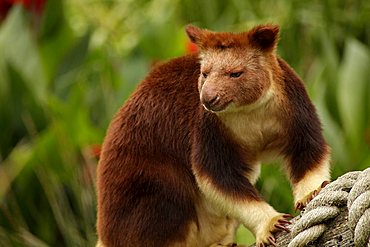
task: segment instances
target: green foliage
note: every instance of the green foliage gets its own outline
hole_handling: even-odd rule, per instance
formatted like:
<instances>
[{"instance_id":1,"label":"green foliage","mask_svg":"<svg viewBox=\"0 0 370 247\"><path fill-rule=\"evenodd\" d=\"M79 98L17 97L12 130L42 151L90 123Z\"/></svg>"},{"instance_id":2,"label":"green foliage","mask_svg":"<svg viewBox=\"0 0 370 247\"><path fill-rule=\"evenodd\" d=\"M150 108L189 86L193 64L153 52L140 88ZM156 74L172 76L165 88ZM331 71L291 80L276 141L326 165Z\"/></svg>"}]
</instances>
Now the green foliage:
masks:
<instances>
[{"instance_id":1,"label":"green foliage","mask_svg":"<svg viewBox=\"0 0 370 247\"><path fill-rule=\"evenodd\" d=\"M215 30L243 31L258 23L274 22L280 24L282 28L278 53L294 67L304 80L321 118L325 135L332 149L334 178L348 171L367 168L370 163L370 28L370 2L365 0L351 1L287 0L283 1L263 0L198 1L188 0L128 0L122 1L48 0L42 16L35 16L18 6L14 6L0 26L0 246L93 246L96 240L95 229L96 212L95 181L96 160L91 153L91 146L102 143L105 131L113 115L148 71L152 63L185 54L187 42L183 28L189 22ZM266 165L262 170L262 179L258 181L257 186L267 201L280 211L293 213L292 199L288 181L276 165ZM240 228L237 239L246 243L253 243L253 237Z\"/></svg>"}]
</instances>

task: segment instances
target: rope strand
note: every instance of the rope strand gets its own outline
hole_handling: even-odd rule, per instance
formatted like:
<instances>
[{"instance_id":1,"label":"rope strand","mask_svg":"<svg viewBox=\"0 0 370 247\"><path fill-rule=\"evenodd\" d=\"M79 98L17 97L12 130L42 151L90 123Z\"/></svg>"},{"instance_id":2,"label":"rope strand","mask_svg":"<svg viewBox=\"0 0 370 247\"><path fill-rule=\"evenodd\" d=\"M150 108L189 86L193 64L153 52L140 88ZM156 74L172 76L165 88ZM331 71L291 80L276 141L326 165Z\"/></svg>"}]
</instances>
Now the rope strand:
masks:
<instances>
[{"instance_id":1,"label":"rope strand","mask_svg":"<svg viewBox=\"0 0 370 247\"><path fill-rule=\"evenodd\" d=\"M370 246L370 168L363 171L350 172L340 177L322 189L320 193L306 207L301 217L292 228L292 234L293 238L287 247L298 247L305 246L309 243L318 239L327 229L326 222L332 220L338 216L340 212L339 208L347 206L348 210L348 224L353 233L354 239L354 246L359 247Z\"/></svg>"}]
</instances>

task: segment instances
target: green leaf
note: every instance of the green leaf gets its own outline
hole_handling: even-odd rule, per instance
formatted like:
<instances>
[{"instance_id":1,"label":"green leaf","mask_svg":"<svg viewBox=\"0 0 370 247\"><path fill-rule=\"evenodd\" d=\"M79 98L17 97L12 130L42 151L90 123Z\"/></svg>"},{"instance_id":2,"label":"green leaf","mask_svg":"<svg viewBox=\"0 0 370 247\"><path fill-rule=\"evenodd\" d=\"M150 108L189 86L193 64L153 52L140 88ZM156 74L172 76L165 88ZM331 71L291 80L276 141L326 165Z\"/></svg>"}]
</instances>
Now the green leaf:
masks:
<instances>
[{"instance_id":1,"label":"green leaf","mask_svg":"<svg viewBox=\"0 0 370 247\"><path fill-rule=\"evenodd\" d=\"M6 62L4 58L3 51L4 50L0 49L0 105L2 105L5 103L4 101L6 98L9 92L8 78L7 73L7 66ZM1 49L1 45L0 47ZM1 109L0 111L1 113Z\"/></svg>"},{"instance_id":2,"label":"green leaf","mask_svg":"<svg viewBox=\"0 0 370 247\"><path fill-rule=\"evenodd\" d=\"M71 71L76 69L80 67L84 60L86 56L88 49L90 38L90 32L87 32L81 39L77 41L75 45L72 47L63 60L59 68L59 70L57 76L59 75L60 76Z\"/></svg>"},{"instance_id":3,"label":"green leaf","mask_svg":"<svg viewBox=\"0 0 370 247\"><path fill-rule=\"evenodd\" d=\"M56 35L59 31L62 26L64 20L63 5L63 1L57 0L48 0L45 4L45 8L43 12L41 27L41 37L44 39Z\"/></svg>"},{"instance_id":4,"label":"green leaf","mask_svg":"<svg viewBox=\"0 0 370 247\"><path fill-rule=\"evenodd\" d=\"M344 57L339 72L339 78L337 92L339 111L345 134L349 141L349 145L352 150L355 151L364 143L364 135L366 116L367 112L366 101L367 87L369 71L370 60L368 48L354 39L348 39L346 43Z\"/></svg>"},{"instance_id":5,"label":"green leaf","mask_svg":"<svg viewBox=\"0 0 370 247\"><path fill-rule=\"evenodd\" d=\"M33 151L32 146L28 143L20 143L13 149L11 153L5 161L1 163L0 170L0 202L1 202L5 194L9 188L12 182L25 167L31 158Z\"/></svg>"},{"instance_id":6,"label":"green leaf","mask_svg":"<svg viewBox=\"0 0 370 247\"><path fill-rule=\"evenodd\" d=\"M29 88L36 99L40 101L44 101L46 96L46 79L43 68L37 48L33 38L24 18L24 14L20 6L14 6L0 30L0 47L6 60L19 72L28 85Z\"/></svg>"},{"instance_id":7,"label":"green leaf","mask_svg":"<svg viewBox=\"0 0 370 247\"><path fill-rule=\"evenodd\" d=\"M56 71L62 60L71 47L75 44L76 40L75 34L71 29L66 20L64 14L64 5L63 1L55 0L47 0L45 8L42 18L41 23L39 42L40 51L45 70L46 76L49 83L53 81Z\"/></svg>"},{"instance_id":8,"label":"green leaf","mask_svg":"<svg viewBox=\"0 0 370 247\"><path fill-rule=\"evenodd\" d=\"M78 72L78 70L85 60L88 50L90 39L90 32L88 32L71 48L61 63L59 67L58 71L56 75L56 86L55 84L57 94L65 96L69 89L72 84L76 82L75 77Z\"/></svg>"},{"instance_id":9,"label":"green leaf","mask_svg":"<svg viewBox=\"0 0 370 247\"><path fill-rule=\"evenodd\" d=\"M255 238L253 234L247 229L243 226L240 226L237 231L236 238L238 244L243 244L248 246L254 243L255 242Z\"/></svg>"}]
</instances>

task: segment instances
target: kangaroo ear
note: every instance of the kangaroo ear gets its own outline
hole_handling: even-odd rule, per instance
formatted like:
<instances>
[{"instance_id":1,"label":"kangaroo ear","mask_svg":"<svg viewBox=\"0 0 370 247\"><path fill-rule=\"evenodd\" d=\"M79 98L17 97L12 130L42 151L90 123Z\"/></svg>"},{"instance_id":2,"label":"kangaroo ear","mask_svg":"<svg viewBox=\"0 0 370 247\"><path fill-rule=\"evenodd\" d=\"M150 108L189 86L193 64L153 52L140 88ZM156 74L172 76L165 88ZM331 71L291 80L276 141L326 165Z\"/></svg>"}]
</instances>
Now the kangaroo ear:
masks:
<instances>
[{"instance_id":1,"label":"kangaroo ear","mask_svg":"<svg viewBox=\"0 0 370 247\"><path fill-rule=\"evenodd\" d=\"M252 30L251 29L248 33L249 42L254 46L265 51L273 51L275 48L277 44L279 35L279 26L277 25L262 25L254 27Z\"/></svg>"},{"instance_id":2,"label":"kangaroo ear","mask_svg":"<svg viewBox=\"0 0 370 247\"><path fill-rule=\"evenodd\" d=\"M193 25L189 24L190 25L187 25L185 30L187 34L187 35L191 41L192 42L196 44L196 45L200 45L202 36L204 31L201 29Z\"/></svg>"}]
</instances>

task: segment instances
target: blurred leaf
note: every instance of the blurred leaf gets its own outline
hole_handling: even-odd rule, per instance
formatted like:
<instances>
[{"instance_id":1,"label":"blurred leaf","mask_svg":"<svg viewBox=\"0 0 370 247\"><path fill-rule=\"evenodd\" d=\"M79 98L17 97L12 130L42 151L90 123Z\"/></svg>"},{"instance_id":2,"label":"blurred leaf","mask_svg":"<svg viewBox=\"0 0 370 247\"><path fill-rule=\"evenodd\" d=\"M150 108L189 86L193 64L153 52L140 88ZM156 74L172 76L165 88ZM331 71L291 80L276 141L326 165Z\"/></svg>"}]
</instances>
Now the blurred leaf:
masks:
<instances>
[{"instance_id":1,"label":"blurred leaf","mask_svg":"<svg viewBox=\"0 0 370 247\"><path fill-rule=\"evenodd\" d=\"M63 185L59 183L59 182L56 176L52 176L44 169L41 168L37 170L37 174L39 181L40 181L45 192L51 207L59 228L60 229L67 246L82 246L82 240L78 230L78 225L70 204L69 205L69 200L65 190L63 189Z\"/></svg>"},{"instance_id":2,"label":"blurred leaf","mask_svg":"<svg viewBox=\"0 0 370 247\"><path fill-rule=\"evenodd\" d=\"M322 99L320 103L319 101L316 105L320 119L321 117L325 137L331 149L331 155L332 157L331 164L334 169L333 170L332 178L334 179L345 172L346 172L354 168L351 165L350 152L346 144L346 139L344 135L343 131L338 124L334 121L324 103L324 99Z\"/></svg>"},{"instance_id":3,"label":"blurred leaf","mask_svg":"<svg viewBox=\"0 0 370 247\"><path fill-rule=\"evenodd\" d=\"M340 171L341 174L352 168L347 166L350 163L349 152L346 147L346 140L343 131L337 121L334 120L331 113L328 108L327 103L328 91L332 91L331 86L334 84L334 90L337 85L326 79L327 77L327 73L332 70L337 71L336 66L328 70L326 59L327 58L317 57L313 63L309 71L307 80L308 84L308 90L316 108L320 119L321 119L324 135L328 143L332 150L332 166L336 166L336 171Z\"/></svg>"},{"instance_id":4,"label":"blurred leaf","mask_svg":"<svg viewBox=\"0 0 370 247\"><path fill-rule=\"evenodd\" d=\"M7 71L7 66L6 62L4 58L3 50L1 49L0 50L0 105L4 105L5 103L5 98L6 100L8 93L9 95L9 89ZM1 48L1 44L0 47Z\"/></svg>"},{"instance_id":5,"label":"blurred leaf","mask_svg":"<svg viewBox=\"0 0 370 247\"><path fill-rule=\"evenodd\" d=\"M369 71L370 63L369 50L364 45L353 39L349 39L346 44L343 62L340 68L338 79L339 77L337 92L339 111L345 132L346 136L349 141L349 147L355 153L361 147L358 145L363 145L364 139L365 121L367 112L366 111L366 95L367 83L369 80Z\"/></svg>"},{"instance_id":6,"label":"blurred leaf","mask_svg":"<svg viewBox=\"0 0 370 247\"><path fill-rule=\"evenodd\" d=\"M27 143L20 143L14 148L11 153L8 157L0 166L0 203L1 203L5 194L9 188L13 181L17 176L24 168L28 163L33 153L32 146Z\"/></svg>"},{"instance_id":7,"label":"blurred leaf","mask_svg":"<svg viewBox=\"0 0 370 247\"><path fill-rule=\"evenodd\" d=\"M58 67L64 58L71 47L75 44L76 40L75 34L67 23L65 19L64 12L64 2L57 0L48 0L46 3L41 22L41 32L40 36L38 40L40 44L40 51L42 58L44 66L47 79L48 82L53 82Z\"/></svg>"},{"instance_id":8,"label":"blurred leaf","mask_svg":"<svg viewBox=\"0 0 370 247\"><path fill-rule=\"evenodd\" d=\"M85 60L87 54L90 38L90 33L88 32L80 39L76 43L69 51L63 60L59 67L58 71L56 75L55 89L57 94L65 98L69 90L71 85L76 82L75 77L78 72L77 68L78 69L82 64Z\"/></svg>"},{"instance_id":9,"label":"blurred leaf","mask_svg":"<svg viewBox=\"0 0 370 247\"><path fill-rule=\"evenodd\" d=\"M339 55L337 49L335 45L335 40L332 34L327 32L326 29L320 28L320 43L322 51L322 55L316 59L320 59L322 65L325 69L322 79L322 83L326 84L327 90L325 90L325 96L324 100L326 104L328 112L335 122L341 123L340 118L338 111L337 97L338 75L338 69L340 61Z\"/></svg>"},{"instance_id":10,"label":"blurred leaf","mask_svg":"<svg viewBox=\"0 0 370 247\"><path fill-rule=\"evenodd\" d=\"M120 73L122 74L122 78L126 83L121 84L120 90L122 93L122 100L121 99L120 102L120 106L123 102L122 101L124 99L128 98L128 97L133 91L136 87L138 82L142 80L144 77L150 65L149 66L149 61L143 59L139 57L139 58L124 59L122 64Z\"/></svg>"},{"instance_id":11,"label":"blurred leaf","mask_svg":"<svg viewBox=\"0 0 370 247\"><path fill-rule=\"evenodd\" d=\"M254 243L255 242L255 238L253 234L243 226L240 226L237 231L236 236L236 237L238 244L242 245L246 245L248 246Z\"/></svg>"},{"instance_id":12,"label":"blurred leaf","mask_svg":"<svg viewBox=\"0 0 370 247\"><path fill-rule=\"evenodd\" d=\"M88 32L81 38L80 38L70 50L63 60L63 61L60 66L58 72L56 76L58 77L63 75L69 72L77 69L83 62L86 56L90 39L90 33Z\"/></svg>"},{"instance_id":13,"label":"blurred leaf","mask_svg":"<svg viewBox=\"0 0 370 247\"><path fill-rule=\"evenodd\" d=\"M6 59L11 63L24 79L32 93L38 101L44 101L46 96L46 81L45 76L36 45L28 27L26 24L21 6L18 5L13 8L6 20L0 29L0 50L2 50Z\"/></svg>"},{"instance_id":14,"label":"blurred leaf","mask_svg":"<svg viewBox=\"0 0 370 247\"><path fill-rule=\"evenodd\" d=\"M45 5L42 17L41 30L41 39L47 39L52 36L55 36L60 30L62 26L64 18L63 8L64 6L62 1L58 0L47 0L45 4Z\"/></svg>"},{"instance_id":15,"label":"blurred leaf","mask_svg":"<svg viewBox=\"0 0 370 247\"><path fill-rule=\"evenodd\" d=\"M10 151L12 147L16 145L26 134L36 134L38 130L42 129L44 126L45 116L43 107L39 101L29 88L30 85L22 78L20 73L10 64L6 67L7 73L7 79L6 83L8 84L8 93L0 100L4 103L0 107L0 117L8 121L0 121L0 127L2 130L0 133L0 141L1 153L5 158Z\"/></svg>"},{"instance_id":16,"label":"blurred leaf","mask_svg":"<svg viewBox=\"0 0 370 247\"><path fill-rule=\"evenodd\" d=\"M25 229L20 229L18 234L17 235L19 239L19 243L20 241L24 247L48 247L48 245L38 238L32 234L32 233Z\"/></svg>"},{"instance_id":17,"label":"blurred leaf","mask_svg":"<svg viewBox=\"0 0 370 247\"><path fill-rule=\"evenodd\" d=\"M12 246L10 238L10 235L6 229L0 226L0 246Z\"/></svg>"}]
</instances>

